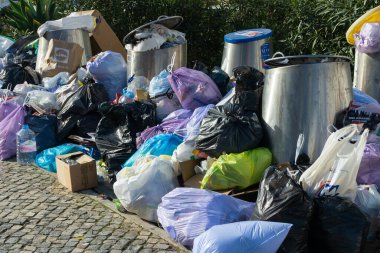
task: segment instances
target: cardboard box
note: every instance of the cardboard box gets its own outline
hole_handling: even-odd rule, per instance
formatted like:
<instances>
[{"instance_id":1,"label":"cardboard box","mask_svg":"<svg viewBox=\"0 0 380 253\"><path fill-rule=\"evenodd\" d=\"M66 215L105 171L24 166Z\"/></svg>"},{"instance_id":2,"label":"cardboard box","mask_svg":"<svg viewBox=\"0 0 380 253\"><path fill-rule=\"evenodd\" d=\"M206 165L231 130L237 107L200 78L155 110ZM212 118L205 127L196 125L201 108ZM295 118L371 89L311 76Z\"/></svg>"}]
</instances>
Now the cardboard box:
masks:
<instances>
[{"instance_id":1,"label":"cardboard box","mask_svg":"<svg viewBox=\"0 0 380 253\"><path fill-rule=\"evenodd\" d=\"M91 15L96 18L96 27L91 36L91 43L92 51L94 55L108 50L122 54L125 60L127 61L127 52L123 45L117 36L108 24L100 12L96 10L86 11L77 12L74 14L83 15Z\"/></svg>"},{"instance_id":2,"label":"cardboard box","mask_svg":"<svg viewBox=\"0 0 380 253\"><path fill-rule=\"evenodd\" d=\"M181 169L182 173L182 177L184 184L185 187L198 188L202 187L201 186L201 182L203 178L203 176L195 173L194 167L200 164L201 160L197 159L198 160L191 160L184 162L180 162L179 165Z\"/></svg>"},{"instance_id":3,"label":"cardboard box","mask_svg":"<svg viewBox=\"0 0 380 253\"><path fill-rule=\"evenodd\" d=\"M57 173L58 181L72 192L93 188L97 186L97 182L96 163L94 159L87 155L81 152L76 152L74 153L58 156L56 158ZM63 160L72 157L77 163L73 165L68 164Z\"/></svg>"}]
</instances>

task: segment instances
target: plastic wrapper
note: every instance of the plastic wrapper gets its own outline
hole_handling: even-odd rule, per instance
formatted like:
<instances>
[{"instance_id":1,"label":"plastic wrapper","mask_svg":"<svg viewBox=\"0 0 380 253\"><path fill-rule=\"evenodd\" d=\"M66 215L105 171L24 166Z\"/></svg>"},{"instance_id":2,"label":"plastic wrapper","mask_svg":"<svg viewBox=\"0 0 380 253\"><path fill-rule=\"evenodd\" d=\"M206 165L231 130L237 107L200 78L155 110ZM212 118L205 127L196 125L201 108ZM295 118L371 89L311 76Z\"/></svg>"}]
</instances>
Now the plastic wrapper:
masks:
<instances>
[{"instance_id":1,"label":"plastic wrapper","mask_svg":"<svg viewBox=\"0 0 380 253\"><path fill-rule=\"evenodd\" d=\"M161 121L171 113L182 108L181 104L176 96L172 90L167 93L151 99L156 106L157 116L158 121Z\"/></svg>"},{"instance_id":2,"label":"plastic wrapper","mask_svg":"<svg viewBox=\"0 0 380 253\"><path fill-rule=\"evenodd\" d=\"M192 113L190 110L181 109L176 111L175 111L170 114L163 120L161 124L147 129L142 132L137 139L137 146L138 148L144 143L151 138L157 135L162 134L176 134L180 136L184 136L186 132L186 126Z\"/></svg>"},{"instance_id":3,"label":"plastic wrapper","mask_svg":"<svg viewBox=\"0 0 380 253\"><path fill-rule=\"evenodd\" d=\"M43 86L49 91L51 92L55 92L58 88L64 85L67 85L69 81L70 77L69 73L67 72L62 72L50 78L44 78L42 81Z\"/></svg>"},{"instance_id":4,"label":"plastic wrapper","mask_svg":"<svg viewBox=\"0 0 380 253\"><path fill-rule=\"evenodd\" d=\"M123 163L132 156L132 155L136 150L136 134L149 127L156 125L156 118L154 105L148 102L141 102L137 101L129 104L120 104L114 105L104 104L100 106L100 111L103 116L98 125L96 132L96 144L102 155L103 159L111 170L120 170Z\"/></svg>"},{"instance_id":5,"label":"plastic wrapper","mask_svg":"<svg viewBox=\"0 0 380 253\"><path fill-rule=\"evenodd\" d=\"M168 78L170 74L167 70L162 70L159 75L155 76L150 82L149 87L149 96L152 98L160 95L165 94L170 90L171 90L170 82L169 82Z\"/></svg>"},{"instance_id":6,"label":"plastic wrapper","mask_svg":"<svg viewBox=\"0 0 380 253\"><path fill-rule=\"evenodd\" d=\"M60 109L57 102L55 94L50 92L44 91L35 90L33 91L28 92L25 101L26 105L30 106L31 107L39 113L42 114L51 114Z\"/></svg>"},{"instance_id":7,"label":"plastic wrapper","mask_svg":"<svg viewBox=\"0 0 380 253\"><path fill-rule=\"evenodd\" d=\"M169 81L183 108L193 110L199 107L218 103L222 99L222 95L216 85L209 76L199 71L181 67L172 73L169 77Z\"/></svg>"},{"instance_id":8,"label":"plastic wrapper","mask_svg":"<svg viewBox=\"0 0 380 253\"><path fill-rule=\"evenodd\" d=\"M263 131L259 120L256 114L252 111L244 111L240 105L227 104L225 105L210 109L207 116L205 116L202 122L199 135L196 139L196 148L203 151L213 157L218 157L224 153L239 153L256 148L261 142L263 135Z\"/></svg>"},{"instance_id":9,"label":"plastic wrapper","mask_svg":"<svg viewBox=\"0 0 380 253\"><path fill-rule=\"evenodd\" d=\"M224 190L237 188L239 189L243 189L260 182L265 170L272 162L272 155L268 148L258 148L256 149L237 154L228 154L220 156L213 164L204 177L202 181L202 188L205 188L213 190Z\"/></svg>"},{"instance_id":10,"label":"plastic wrapper","mask_svg":"<svg viewBox=\"0 0 380 253\"><path fill-rule=\"evenodd\" d=\"M123 89L123 88L127 86L127 66L125 61L122 55L118 53L110 51L106 51L101 53L96 56L94 60L87 63L87 69L89 73L93 76L94 80L102 86L108 97L108 101L112 101L115 97L117 93L121 94Z\"/></svg>"},{"instance_id":11,"label":"plastic wrapper","mask_svg":"<svg viewBox=\"0 0 380 253\"><path fill-rule=\"evenodd\" d=\"M71 95L67 99L63 104L57 116L58 120L58 126L57 133L59 141L62 141L66 138L77 128L77 124L78 120L82 119L86 115L92 113L96 113L99 105L103 102L107 101L107 97L102 86L99 84L93 83L89 83L84 85L78 89Z\"/></svg>"},{"instance_id":12,"label":"plastic wrapper","mask_svg":"<svg viewBox=\"0 0 380 253\"><path fill-rule=\"evenodd\" d=\"M150 82L146 77L142 76L134 76L132 79L132 80L128 85L127 89L130 91L134 92L136 95L138 89L141 90L148 91Z\"/></svg>"},{"instance_id":13,"label":"plastic wrapper","mask_svg":"<svg viewBox=\"0 0 380 253\"><path fill-rule=\"evenodd\" d=\"M124 163L122 167L130 167L134 165L135 161L144 156L149 155L159 156L162 155L167 155L171 156L179 144L182 143L182 139L178 136L174 134L162 134L153 137L146 141L128 160Z\"/></svg>"},{"instance_id":14,"label":"plastic wrapper","mask_svg":"<svg viewBox=\"0 0 380 253\"><path fill-rule=\"evenodd\" d=\"M36 156L36 165L48 171L56 173L56 164L55 160L56 156L63 155L80 151L82 151L82 149L80 145L68 144L64 144L59 146L44 150Z\"/></svg>"},{"instance_id":15,"label":"plastic wrapper","mask_svg":"<svg viewBox=\"0 0 380 253\"><path fill-rule=\"evenodd\" d=\"M326 252L343 253L351 252L354 253L365 252L364 249L369 227L369 222L365 214L353 203L350 200L341 198L338 196L328 196L315 199L315 214L312 221L309 232L309 252L314 253Z\"/></svg>"},{"instance_id":16,"label":"plastic wrapper","mask_svg":"<svg viewBox=\"0 0 380 253\"><path fill-rule=\"evenodd\" d=\"M247 66L241 66L234 69L233 68L233 72L236 79L236 92L238 93L242 91L248 91L255 90L263 86L264 84L264 78L265 78L264 74L257 70L251 67Z\"/></svg>"},{"instance_id":17,"label":"plastic wrapper","mask_svg":"<svg viewBox=\"0 0 380 253\"><path fill-rule=\"evenodd\" d=\"M246 221L250 219L255 204L234 198L223 194L210 191L192 188L176 188L162 198L162 202L159 206L157 212L159 222L168 234L175 240L185 246L192 247L194 239L213 226L241 221Z\"/></svg>"},{"instance_id":18,"label":"plastic wrapper","mask_svg":"<svg viewBox=\"0 0 380 253\"><path fill-rule=\"evenodd\" d=\"M141 158L131 167L124 167L117 175L117 180L113 186L115 194L126 210L136 214L143 219L153 222L157 222L157 209L162 197L174 189L179 186L170 161L170 157L161 157L147 156Z\"/></svg>"},{"instance_id":19,"label":"plastic wrapper","mask_svg":"<svg viewBox=\"0 0 380 253\"><path fill-rule=\"evenodd\" d=\"M312 197L331 196L338 196L348 198L353 202L356 196L357 186L356 180L358 173L361 160L362 159L368 135L368 129L366 129L360 136L357 125L350 125L331 134L326 142L322 152L318 158L301 176L300 181L304 190ZM354 138L356 142L351 141Z\"/></svg>"},{"instance_id":20,"label":"plastic wrapper","mask_svg":"<svg viewBox=\"0 0 380 253\"><path fill-rule=\"evenodd\" d=\"M5 160L15 155L16 155L17 147L16 145L17 133L21 128L24 123L24 117L26 113L25 109L21 106L17 105L17 107L6 115L4 117L0 122L0 160Z\"/></svg>"},{"instance_id":21,"label":"plastic wrapper","mask_svg":"<svg viewBox=\"0 0 380 253\"><path fill-rule=\"evenodd\" d=\"M0 87L1 88L7 88L11 90L13 90L16 85L19 84L26 82L30 84L40 84L42 80L42 76L31 67L26 64L8 64L0 73L0 82L2 82L2 87Z\"/></svg>"},{"instance_id":22,"label":"plastic wrapper","mask_svg":"<svg viewBox=\"0 0 380 253\"><path fill-rule=\"evenodd\" d=\"M260 184L258 197L252 219L255 220L263 220L268 221L289 223L293 225L288 235L278 252L307 252L308 248L308 240L309 224L311 221L313 213L313 202L306 194L300 185L296 182L291 173L287 168L279 168L275 166L270 166L265 172L265 174Z\"/></svg>"},{"instance_id":23,"label":"plastic wrapper","mask_svg":"<svg viewBox=\"0 0 380 253\"><path fill-rule=\"evenodd\" d=\"M359 34L355 34L354 38L355 38L356 49L360 52L363 53L370 53L368 54L380 52L380 23L378 22L369 22L371 23L366 23L363 25Z\"/></svg>"},{"instance_id":24,"label":"plastic wrapper","mask_svg":"<svg viewBox=\"0 0 380 253\"><path fill-rule=\"evenodd\" d=\"M364 152L357 177L357 183L362 184L375 184L379 190L380 188L380 152L380 143L370 143L365 145Z\"/></svg>"},{"instance_id":25,"label":"plastic wrapper","mask_svg":"<svg viewBox=\"0 0 380 253\"><path fill-rule=\"evenodd\" d=\"M28 124L30 129L35 133L36 142L37 148L37 152L40 152L46 149L57 146L58 142L56 137L57 125L57 117L54 115L47 115L39 116L27 115L25 118L25 124Z\"/></svg>"},{"instance_id":26,"label":"plastic wrapper","mask_svg":"<svg viewBox=\"0 0 380 253\"><path fill-rule=\"evenodd\" d=\"M201 124L203 119L207 114L209 110L210 109L215 107L216 106L211 104L206 106L205 106L195 109L186 127L187 132L186 139L187 140L195 140L198 135L199 135Z\"/></svg>"},{"instance_id":27,"label":"plastic wrapper","mask_svg":"<svg viewBox=\"0 0 380 253\"><path fill-rule=\"evenodd\" d=\"M14 44L14 41L9 38L0 35L0 58L4 56L6 52L7 49Z\"/></svg>"},{"instance_id":28,"label":"plastic wrapper","mask_svg":"<svg viewBox=\"0 0 380 253\"><path fill-rule=\"evenodd\" d=\"M242 222L238 222L229 224L214 226L196 238L194 244L193 253L236 253L249 252L253 253L257 252L266 253L275 253L285 238L292 225L285 223L268 222L262 221L246 221Z\"/></svg>"}]
</instances>

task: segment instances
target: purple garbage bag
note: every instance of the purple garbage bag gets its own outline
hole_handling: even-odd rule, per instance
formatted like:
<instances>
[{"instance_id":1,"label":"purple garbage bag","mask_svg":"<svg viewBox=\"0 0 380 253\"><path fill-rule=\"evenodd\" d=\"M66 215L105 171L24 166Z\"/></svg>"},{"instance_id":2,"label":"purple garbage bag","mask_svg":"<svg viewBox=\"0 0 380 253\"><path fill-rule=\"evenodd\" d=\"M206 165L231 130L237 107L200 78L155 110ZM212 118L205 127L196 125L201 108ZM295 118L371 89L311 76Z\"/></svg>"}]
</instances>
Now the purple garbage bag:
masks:
<instances>
[{"instance_id":1,"label":"purple garbage bag","mask_svg":"<svg viewBox=\"0 0 380 253\"><path fill-rule=\"evenodd\" d=\"M206 106L205 106L195 109L188 123L187 124L186 129L187 131L186 140L195 140L198 135L199 135L201 124L203 119L207 114L209 110L210 109L215 107L215 105L211 104Z\"/></svg>"},{"instance_id":2,"label":"purple garbage bag","mask_svg":"<svg viewBox=\"0 0 380 253\"><path fill-rule=\"evenodd\" d=\"M169 81L183 108L193 110L199 107L217 103L223 98L218 88L211 78L203 72L182 67L172 73L169 77Z\"/></svg>"},{"instance_id":3,"label":"purple garbage bag","mask_svg":"<svg viewBox=\"0 0 380 253\"><path fill-rule=\"evenodd\" d=\"M18 104L9 102L3 102L1 103L0 104L0 122L8 115L14 110L18 108L19 106Z\"/></svg>"},{"instance_id":4,"label":"purple garbage bag","mask_svg":"<svg viewBox=\"0 0 380 253\"><path fill-rule=\"evenodd\" d=\"M359 170L357 178L357 183L360 184L366 185L375 184L379 190L380 188L380 143L371 143L366 145Z\"/></svg>"},{"instance_id":5,"label":"purple garbage bag","mask_svg":"<svg viewBox=\"0 0 380 253\"><path fill-rule=\"evenodd\" d=\"M170 237L182 244L186 246L192 247L195 238L213 226L241 221L250 220L255 204L248 202L223 194L211 191L192 188L177 188L167 194L162 198L162 202L159 206L157 211L158 219L165 231L169 233Z\"/></svg>"},{"instance_id":6,"label":"purple garbage bag","mask_svg":"<svg viewBox=\"0 0 380 253\"><path fill-rule=\"evenodd\" d=\"M147 129L143 131L137 139L136 144L138 148L149 139L157 135L162 134L174 134L178 135L182 137L186 136L186 126L189 121L192 114L191 110L180 109L180 110L175 111L170 114L164 119L162 123L156 126Z\"/></svg>"},{"instance_id":7,"label":"purple garbage bag","mask_svg":"<svg viewBox=\"0 0 380 253\"><path fill-rule=\"evenodd\" d=\"M363 25L359 34L355 34L355 41L356 47L359 52L366 53L375 53L380 52L380 23L376 22L372 23L366 23Z\"/></svg>"},{"instance_id":8,"label":"purple garbage bag","mask_svg":"<svg viewBox=\"0 0 380 253\"><path fill-rule=\"evenodd\" d=\"M17 107L2 119L0 123L0 160L5 160L15 155L17 150L16 143L16 134L21 128L24 123L24 118L26 114L25 109L21 106L17 105Z\"/></svg>"}]
</instances>

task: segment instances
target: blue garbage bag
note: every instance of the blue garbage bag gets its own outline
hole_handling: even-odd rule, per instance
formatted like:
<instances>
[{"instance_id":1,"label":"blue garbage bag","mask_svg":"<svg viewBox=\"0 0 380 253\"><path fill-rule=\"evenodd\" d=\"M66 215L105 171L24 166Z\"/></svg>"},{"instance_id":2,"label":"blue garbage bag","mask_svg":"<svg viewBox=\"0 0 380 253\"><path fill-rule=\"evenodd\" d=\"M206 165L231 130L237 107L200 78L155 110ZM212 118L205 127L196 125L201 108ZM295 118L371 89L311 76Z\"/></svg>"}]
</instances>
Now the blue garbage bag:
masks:
<instances>
[{"instance_id":1,"label":"blue garbage bag","mask_svg":"<svg viewBox=\"0 0 380 253\"><path fill-rule=\"evenodd\" d=\"M153 137L140 146L140 147L121 167L129 167L133 166L134 162L140 158L147 155L159 156L162 155L167 155L171 156L178 145L182 143L184 139L174 134L162 134Z\"/></svg>"},{"instance_id":2,"label":"blue garbage bag","mask_svg":"<svg viewBox=\"0 0 380 253\"><path fill-rule=\"evenodd\" d=\"M36 155L36 165L48 171L57 173L56 172L56 164L55 160L56 156L63 155L75 152L82 151L82 147L80 145L70 144L64 144L53 148L47 149L40 153Z\"/></svg>"},{"instance_id":3,"label":"blue garbage bag","mask_svg":"<svg viewBox=\"0 0 380 253\"><path fill-rule=\"evenodd\" d=\"M103 85L107 93L109 101L115 99L117 93L122 94L123 87L127 87L127 66L125 61L122 55L118 53L110 51L106 51L98 54L94 61L89 61L87 64L87 69L97 83Z\"/></svg>"},{"instance_id":4,"label":"blue garbage bag","mask_svg":"<svg viewBox=\"0 0 380 253\"><path fill-rule=\"evenodd\" d=\"M161 203L158 208L157 213L158 219L163 228L167 231L171 238L188 247L192 247L194 239L213 226L230 223L250 220L255 204L250 202L245 201L223 194L206 190L191 188L177 188L164 196Z\"/></svg>"},{"instance_id":5,"label":"blue garbage bag","mask_svg":"<svg viewBox=\"0 0 380 253\"><path fill-rule=\"evenodd\" d=\"M361 105L365 105L369 104L374 103L378 104L378 101L362 91L358 90L357 88L353 88L353 101L354 101L361 104Z\"/></svg>"},{"instance_id":6,"label":"blue garbage bag","mask_svg":"<svg viewBox=\"0 0 380 253\"><path fill-rule=\"evenodd\" d=\"M154 77L153 78L150 82L149 87L149 96L151 97L155 97L164 94L168 92L168 90L171 90L171 85L170 85L168 77L171 74L166 70L164 70L160 72L160 74Z\"/></svg>"},{"instance_id":7,"label":"blue garbage bag","mask_svg":"<svg viewBox=\"0 0 380 253\"><path fill-rule=\"evenodd\" d=\"M287 235L292 225L287 223L281 223L262 221L243 221L245 222L240 222L215 226L203 233L194 240L194 244L193 253L212 253L216 252L221 253L239 253L243 252L256 253L275 253Z\"/></svg>"}]
</instances>

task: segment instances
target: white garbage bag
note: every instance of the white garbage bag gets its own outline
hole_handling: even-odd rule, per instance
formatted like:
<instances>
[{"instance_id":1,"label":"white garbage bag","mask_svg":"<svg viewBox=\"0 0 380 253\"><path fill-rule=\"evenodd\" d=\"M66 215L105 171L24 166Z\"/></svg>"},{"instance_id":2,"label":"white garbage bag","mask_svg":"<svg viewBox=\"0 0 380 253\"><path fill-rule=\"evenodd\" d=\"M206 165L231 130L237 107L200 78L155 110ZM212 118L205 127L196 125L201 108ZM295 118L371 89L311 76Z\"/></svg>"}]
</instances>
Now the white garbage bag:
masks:
<instances>
[{"instance_id":1,"label":"white garbage bag","mask_svg":"<svg viewBox=\"0 0 380 253\"><path fill-rule=\"evenodd\" d=\"M122 204L128 211L136 214L143 219L153 222L157 222L157 210L158 206L161 202L161 198L174 189L179 186L171 164L170 157L166 156L157 157L148 155L137 160L132 167L125 167L116 176L117 180L113 187L115 194Z\"/></svg>"},{"instance_id":2,"label":"white garbage bag","mask_svg":"<svg viewBox=\"0 0 380 253\"><path fill-rule=\"evenodd\" d=\"M311 197L332 196L336 196L337 195L344 198L349 198L352 202L356 198L357 186L356 180L361 160L363 156L365 146L368 136L368 129L365 130L362 135L359 135L359 130L357 125L350 125L331 134L324 146L322 153L312 166L301 175L300 180L304 189Z\"/></svg>"}]
</instances>

